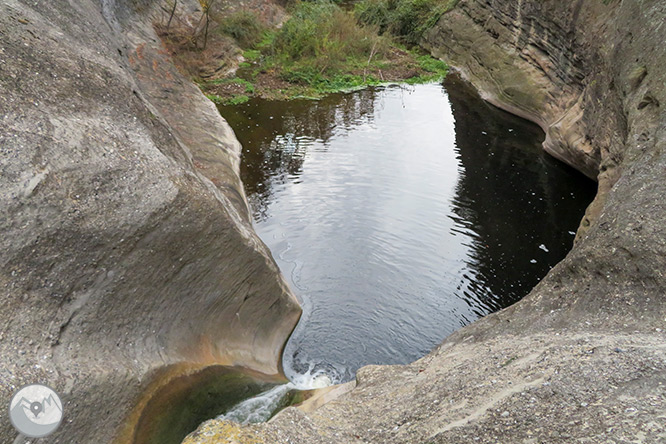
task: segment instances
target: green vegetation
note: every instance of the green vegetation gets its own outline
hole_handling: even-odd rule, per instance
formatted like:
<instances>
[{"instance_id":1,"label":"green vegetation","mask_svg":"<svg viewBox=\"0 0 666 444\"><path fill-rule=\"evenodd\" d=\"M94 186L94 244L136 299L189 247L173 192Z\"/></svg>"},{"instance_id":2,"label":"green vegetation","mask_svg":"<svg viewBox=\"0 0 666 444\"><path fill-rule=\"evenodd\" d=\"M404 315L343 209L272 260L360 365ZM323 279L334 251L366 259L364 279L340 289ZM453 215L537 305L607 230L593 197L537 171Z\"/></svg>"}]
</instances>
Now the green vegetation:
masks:
<instances>
[{"instance_id":1,"label":"green vegetation","mask_svg":"<svg viewBox=\"0 0 666 444\"><path fill-rule=\"evenodd\" d=\"M207 98L216 104L229 105L238 105L246 102L250 100L250 96L243 94L236 94L229 97L222 97L218 95L214 94L205 94Z\"/></svg>"},{"instance_id":2,"label":"green vegetation","mask_svg":"<svg viewBox=\"0 0 666 444\"><path fill-rule=\"evenodd\" d=\"M232 37L243 50L244 61L240 65L235 78L203 81L199 84L214 103L235 104L246 102L252 94L275 98L304 97L317 97L330 92L355 89L387 82L421 83L441 79L447 74L448 67L445 63L396 43L390 34L380 35L380 32L388 31L407 38L401 40L408 44L412 43L412 36L434 22L440 16L428 9L437 3L442 11L450 6L452 0L365 0L357 6L355 12L345 11L330 0L297 1L289 7L290 18L278 29L267 27L253 11L239 10L219 20L217 34ZM381 20L368 19L371 7L396 7L396 13L388 9ZM392 14L400 14L403 25L389 25ZM404 11L414 7L410 15ZM409 29L407 22L414 21Z\"/></svg>"},{"instance_id":3,"label":"green vegetation","mask_svg":"<svg viewBox=\"0 0 666 444\"><path fill-rule=\"evenodd\" d=\"M255 49L250 49L252 50L247 50L243 52L243 57L249 62L257 61L261 56L261 52L260 51Z\"/></svg>"},{"instance_id":4,"label":"green vegetation","mask_svg":"<svg viewBox=\"0 0 666 444\"><path fill-rule=\"evenodd\" d=\"M258 78L272 75L288 85L278 85L288 90L287 95L317 95L327 92L379 83L378 79L369 72L378 67L385 58L386 51L390 44L387 39L377 35L376 29L359 25L352 15L330 2L298 2L290 8L291 17L280 30L265 31L252 49L246 50L243 54L246 61L241 67L242 75L248 80L256 82Z\"/></svg>"},{"instance_id":5,"label":"green vegetation","mask_svg":"<svg viewBox=\"0 0 666 444\"><path fill-rule=\"evenodd\" d=\"M246 102L250 100L250 96L243 94L233 95L232 97L225 100L224 103L230 105L238 105Z\"/></svg>"},{"instance_id":6,"label":"green vegetation","mask_svg":"<svg viewBox=\"0 0 666 444\"><path fill-rule=\"evenodd\" d=\"M198 84L205 91L212 91L217 89L214 87L221 87L217 92L221 92L225 95L223 96L216 94L206 94L207 98L217 104L226 104L235 105L247 102L255 92L255 86L250 82L244 79L236 77L237 78L225 79L218 79Z\"/></svg>"},{"instance_id":7,"label":"green vegetation","mask_svg":"<svg viewBox=\"0 0 666 444\"><path fill-rule=\"evenodd\" d=\"M427 55L422 55L417 58L420 67L424 72L424 73L414 77L406 79L406 83L413 84L420 83L424 83L432 81L437 81L443 79L448 74L449 66L444 62Z\"/></svg>"},{"instance_id":8,"label":"green vegetation","mask_svg":"<svg viewBox=\"0 0 666 444\"><path fill-rule=\"evenodd\" d=\"M205 94L206 97L214 103L217 104L221 104L225 103L225 100L221 97L215 94Z\"/></svg>"},{"instance_id":9,"label":"green vegetation","mask_svg":"<svg viewBox=\"0 0 666 444\"><path fill-rule=\"evenodd\" d=\"M388 46L386 40L377 35L376 30L369 27L359 26L353 16L332 3L324 2L305 2L296 4L292 11L292 16L277 34L272 45L273 56L286 67L288 72L297 73L302 72L311 77L310 72L323 73L331 73L371 62L373 57L381 57Z\"/></svg>"},{"instance_id":10,"label":"green vegetation","mask_svg":"<svg viewBox=\"0 0 666 444\"><path fill-rule=\"evenodd\" d=\"M418 45L424 33L433 26L442 15L450 10L457 4L459 0L363 0L355 5L354 12L360 23L377 26L382 34L389 33L400 39L404 43L411 46Z\"/></svg>"},{"instance_id":11,"label":"green vegetation","mask_svg":"<svg viewBox=\"0 0 666 444\"><path fill-rule=\"evenodd\" d=\"M331 0L287 0L289 19L279 28L269 21L270 13L249 9L258 6L223 3L217 0L199 0L202 13L196 24L180 19L177 14L178 0L166 0L168 18L154 25L178 67L197 82L206 95L216 103L242 103L256 95L269 98L316 97L326 93L392 82L420 83L438 80L446 75L448 67L443 63L419 52L418 43L425 31L435 24L439 17L455 5L458 0L359 0L353 11L344 10ZM239 66L233 78L221 78L235 67ZM239 47L245 60L238 64Z\"/></svg>"},{"instance_id":12,"label":"green vegetation","mask_svg":"<svg viewBox=\"0 0 666 444\"><path fill-rule=\"evenodd\" d=\"M218 32L225 34L235 39L241 48L251 48L260 42L267 29L266 25L263 23L255 12L248 10L241 9L221 19L217 29Z\"/></svg>"}]
</instances>

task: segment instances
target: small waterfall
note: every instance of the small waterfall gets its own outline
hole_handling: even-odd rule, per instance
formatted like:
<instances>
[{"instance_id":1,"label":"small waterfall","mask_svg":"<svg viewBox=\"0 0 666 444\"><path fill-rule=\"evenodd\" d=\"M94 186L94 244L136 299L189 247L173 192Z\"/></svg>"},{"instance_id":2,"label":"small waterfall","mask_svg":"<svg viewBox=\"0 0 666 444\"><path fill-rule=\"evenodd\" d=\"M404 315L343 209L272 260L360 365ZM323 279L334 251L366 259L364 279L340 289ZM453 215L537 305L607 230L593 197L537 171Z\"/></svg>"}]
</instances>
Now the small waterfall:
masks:
<instances>
[{"instance_id":1,"label":"small waterfall","mask_svg":"<svg viewBox=\"0 0 666 444\"><path fill-rule=\"evenodd\" d=\"M254 397L245 400L233 407L226 413L217 418L245 424L264 422L268 420L279 406L282 399L294 386L290 383L277 386Z\"/></svg>"},{"instance_id":2,"label":"small waterfall","mask_svg":"<svg viewBox=\"0 0 666 444\"><path fill-rule=\"evenodd\" d=\"M283 398L292 390L309 390L326 387L332 384L331 380L327 375L320 371L313 372L312 366L305 374L301 374L295 375L289 383L276 386L251 398L245 400L232 407L229 411L222 415L218 416L218 419L228 420L242 424L258 423L267 421L279 408L283 406Z\"/></svg>"}]
</instances>

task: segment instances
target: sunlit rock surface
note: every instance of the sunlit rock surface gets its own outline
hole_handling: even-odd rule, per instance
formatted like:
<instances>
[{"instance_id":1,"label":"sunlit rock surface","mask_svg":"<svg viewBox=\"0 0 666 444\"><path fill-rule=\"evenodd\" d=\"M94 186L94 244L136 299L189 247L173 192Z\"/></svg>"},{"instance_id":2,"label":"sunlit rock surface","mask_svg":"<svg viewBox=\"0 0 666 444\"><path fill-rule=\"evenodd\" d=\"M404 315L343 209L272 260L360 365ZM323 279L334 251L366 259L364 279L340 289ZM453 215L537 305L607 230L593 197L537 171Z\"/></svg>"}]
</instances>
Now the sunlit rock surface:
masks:
<instances>
[{"instance_id":1,"label":"sunlit rock surface","mask_svg":"<svg viewBox=\"0 0 666 444\"><path fill-rule=\"evenodd\" d=\"M301 312L267 250L251 229L244 193L237 174L240 145L215 108L190 81L178 74L153 32L152 21L159 17L157 2L80 0L70 1L5 1L0 4L0 234L0 357L0 403L7 405L13 392L24 383L45 382L61 394L66 418L58 431L43 442L130 442L146 389L160 390L152 375L174 379L173 368L189 374L211 364L240 365L268 374L279 374L279 355ZM17 435L6 418L0 423L0 442L12 442Z\"/></svg>"}]
</instances>

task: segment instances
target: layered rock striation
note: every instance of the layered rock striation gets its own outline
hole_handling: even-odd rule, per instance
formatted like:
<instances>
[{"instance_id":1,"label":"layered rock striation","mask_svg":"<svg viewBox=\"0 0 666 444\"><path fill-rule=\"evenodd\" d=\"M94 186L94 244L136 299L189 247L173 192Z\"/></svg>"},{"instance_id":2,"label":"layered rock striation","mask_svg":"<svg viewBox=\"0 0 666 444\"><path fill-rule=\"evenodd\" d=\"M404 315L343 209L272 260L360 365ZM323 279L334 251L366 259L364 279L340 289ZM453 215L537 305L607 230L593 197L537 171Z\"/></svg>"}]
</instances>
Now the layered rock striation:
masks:
<instances>
[{"instance_id":1,"label":"layered rock striation","mask_svg":"<svg viewBox=\"0 0 666 444\"><path fill-rule=\"evenodd\" d=\"M490 0L486 1L462 1L427 34L423 43L434 55L450 61L480 92L484 98L499 107L538 123L547 134L543 149L599 182L599 194L583 223L583 231L599 216L609 191L622 174L622 165L633 145L644 151L657 141L663 107L658 97L664 92L663 38L660 30L665 8L662 1L645 1L587 0L556 2Z\"/></svg>"}]
</instances>

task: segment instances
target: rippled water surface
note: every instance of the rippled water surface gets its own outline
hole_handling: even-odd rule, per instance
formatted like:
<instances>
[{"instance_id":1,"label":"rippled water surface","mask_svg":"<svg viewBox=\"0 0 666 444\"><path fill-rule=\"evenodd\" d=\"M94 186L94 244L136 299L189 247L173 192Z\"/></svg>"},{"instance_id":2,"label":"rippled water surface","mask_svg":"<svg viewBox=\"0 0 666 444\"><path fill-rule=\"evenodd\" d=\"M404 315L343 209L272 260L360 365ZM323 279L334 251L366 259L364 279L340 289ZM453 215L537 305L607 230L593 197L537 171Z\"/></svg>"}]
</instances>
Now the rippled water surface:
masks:
<instances>
[{"instance_id":1,"label":"rippled water surface","mask_svg":"<svg viewBox=\"0 0 666 444\"><path fill-rule=\"evenodd\" d=\"M345 94L336 94L319 101L274 102L255 99L241 106L219 108L243 144L242 177L253 211L256 231L268 246L304 307L304 316L285 350L284 363L288 375L323 370L335 381L349 380L360 366L370 364L408 363L424 355L454 330L520 299L570 250L577 225L596 189L592 182L541 152L542 131L537 127L486 105L458 81L450 80L445 84L376 88Z\"/></svg>"}]
</instances>

